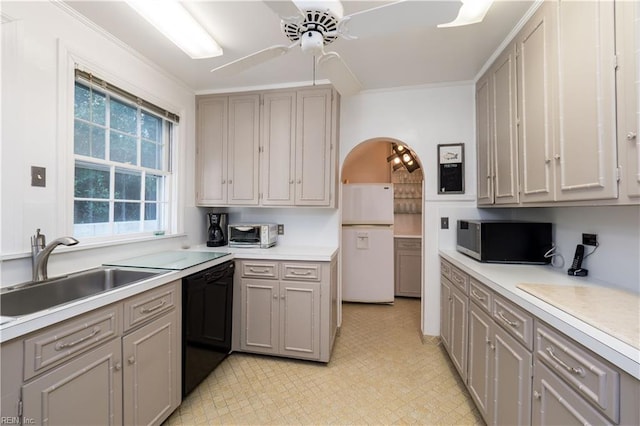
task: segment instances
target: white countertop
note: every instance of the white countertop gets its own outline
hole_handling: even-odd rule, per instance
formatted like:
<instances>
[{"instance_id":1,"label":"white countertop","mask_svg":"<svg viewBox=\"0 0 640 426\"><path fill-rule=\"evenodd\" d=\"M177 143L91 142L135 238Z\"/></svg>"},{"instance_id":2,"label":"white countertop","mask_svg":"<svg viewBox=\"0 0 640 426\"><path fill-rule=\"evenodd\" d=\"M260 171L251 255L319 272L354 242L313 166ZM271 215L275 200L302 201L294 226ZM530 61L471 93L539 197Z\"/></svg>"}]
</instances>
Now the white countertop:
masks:
<instances>
[{"instance_id":1,"label":"white countertop","mask_svg":"<svg viewBox=\"0 0 640 426\"><path fill-rule=\"evenodd\" d=\"M205 245L201 245L190 248L191 251L207 251L232 253L236 259L256 259L302 261L331 261L338 251L338 246L302 246L280 245L265 249L221 246L222 247L208 247Z\"/></svg>"},{"instance_id":2,"label":"white countertop","mask_svg":"<svg viewBox=\"0 0 640 426\"><path fill-rule=\"evenodd\" d=\"M519 284L543 284L569 287L580 286L607 287L604 283L585 277L576 277L568 276L565 270L541 265L513 265L481 263L456 251L440 251L441 256L471 276L525 309L535 316L559 330L636 378L640 380L640 342L634 346L605 331L607 327L599 328L574 315L579 315L579 311L570 309L564 310L558 307L562 305L571 306L571 301L551 304L519 288ZM610 303L609 311L618 309L614 299L609 298L598 301L600 303ZM602 313L608 310L599 308ZM591 319L591 323L598 323ZM573 315L567 311L572 311Z\"/></svg>"},{"instance_id":3,"label":"white countertop","mask_svg":"<svg viewBox=\"0 0 640 426\"><path fill-rule=\"evenodd\" d=\"M421 235L411 234L394 234L394 238L398 238L417 239L421 239L422 237Z\"/></svg>"},{"instance_id":4,"label":"white countertop","mask_svg":"<svg viewBox=\"0 0 640 426\"><path fill-rule=\"evenodd\" d=\"M253 259L319 261L331 261L338 251L338 247L289 246L281 245L266 249L261 249L218 247L208 247L204 245L185 250L189 252L206 252L229 253L229 255L201 263L183 270L174 270L142 281L44 310L12 319L0 324L0 343L14 339L50 325L119 301L214 266L232 259ZM106 263L113 259L105 259ZM158 255L165 253L160 251ZM3 316L2 321L7 320Z\"/></svg>"}]
</instances>

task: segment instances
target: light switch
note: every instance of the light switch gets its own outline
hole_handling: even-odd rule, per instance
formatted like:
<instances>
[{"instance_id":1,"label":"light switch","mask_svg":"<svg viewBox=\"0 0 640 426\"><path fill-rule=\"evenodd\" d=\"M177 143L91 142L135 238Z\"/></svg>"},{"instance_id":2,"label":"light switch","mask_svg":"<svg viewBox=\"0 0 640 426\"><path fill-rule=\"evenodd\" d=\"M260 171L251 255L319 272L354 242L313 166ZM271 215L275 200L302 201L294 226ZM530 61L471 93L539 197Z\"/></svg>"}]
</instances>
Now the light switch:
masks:
<instances>
[{"instance_id":1,"label":"light switch","mask_svg":"<svg viewBox=\"0 0 640 426\"><path fill-rule=\"evenodd\" d=\"M449 218L447 217L441 217L441 229L448 229L449 227Z\"/></svg>"},{"instance_id":2,"label":"light switch","mask_svg":"<svg viewBox=\"0 0 640 426\"><path fill-rule=\"evenodd\" d=\"M46 168L44 167L31 166L31 186L38 187L46 187Z\"/></svg>"}]
</instances>

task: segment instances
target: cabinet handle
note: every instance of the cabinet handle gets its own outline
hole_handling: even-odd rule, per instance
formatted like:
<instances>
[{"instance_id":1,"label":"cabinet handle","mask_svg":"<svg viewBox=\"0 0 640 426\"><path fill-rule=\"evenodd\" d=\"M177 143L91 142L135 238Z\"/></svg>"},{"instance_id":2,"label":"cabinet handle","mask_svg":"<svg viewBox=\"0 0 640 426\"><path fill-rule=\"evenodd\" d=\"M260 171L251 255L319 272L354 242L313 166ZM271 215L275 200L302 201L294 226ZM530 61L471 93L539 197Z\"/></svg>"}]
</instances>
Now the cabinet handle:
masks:
<instances>
[{"instance_id":1,"label":"cabinet handle","mask_svg":"<svg viewBox=\"0 0 640 426\"><path fill-rule=\"evenodd\" d=\"M130 356L128 359L128 364L131 365L135 363L135 358L134 356Z\"/></svg>"},{"instance_id":2,"label":"cabinet handle","mask_svg":"<svg viewBox=\"0 0 640 426\"><path fill-rule=\"evenodd\" d=\"M268 269L259 269L259 270L252 267L249 268L250 272L257 273L267 273L269 272Z\"/></svg>"},{"instance_id":3,"label":"cabinet handle","mask_svg":"<svg viewBox=\"0 0 640 426\"><path fill-rule=\"evenodd\" d=\"M487 345L489 346L491 350L495 350L495 346L490 340L486 340Z\"/></svg>"},{"instance_id":4,"label":"cabinet handle","mask_svg":"<svg viewBox=\"0 0 640 426\"><path fill-rule=\"evenodd\" d=\"M554 157L554 159L559 160L561 158L559 154L555 154Z\"/></svg>"},{"instance_id":5,"label":"cabinet handle","mask_svg":"<svg viewBox=\"0 0 640 426\"><path fill-rule=\"evenodd\" d=\"M280 297L283 301L285 298L285 293L282 293Z\"/></svg>"},{"instance_id":6,"label":"cabinet handle","mask_svg":"<svg viewBox=\"0 0 640 426\"><path fill-rule=\"evenodd\" d=\"M226 184L226 180L223 179L221 183L224 184Z\"/></svg>"},{"instance_id":7,"label":"cabinet handle","mask_svg":"<svg viewBox=\"0 0 640 426\"><path fill-rule=\"evenodd\" d=\"M230 184L232 184L232 180L231 179L227 182Z\"/></svg>"},{"instance_id":8,"label":"cabinet handle","mask_svg":"<svg viewBox=\"0 0 640 426\"><path fill-rule=\"evenodd\" d=\"M297 183L300 184L302 183L302 180L300 179L298 179Z\"/></svg>"},{"instance_id":9,"label":"cabinet handle","mask_svg":"<svg viewBox=\"0 0 640 426\"><path fill-rule=\"evenodd\" d=\"M300 272L293 270L295 271L291 271L292 276L293 275L302 276L310 275L311 273L311 271L308 271Z\"/></svg>"},{"instance_id":10,"label":"cabinet handle","mask_svg":"<svg viewBox=\"0 0 640 426\"><path fill-rule=\"evenodd\" d=\"M292 178L289 182L289 184L294 184L294 180Z\"/></svg>"},{"instance_id":11,"label":"cabinet handle","mask_svg":"<svg viewBox=\"0 0 640 426\"><path fill-rule=\"evenodd\" d=\"M100 327L96 326L95 326L89 334L74 341L68 342L69 343L60 342L56 343L55 347L53 348L57 351L59 351L65 348L72 347L85 341L93 337L99 333L100 331Z\"/></svg>"},{"instance_id":12,"label":"cabinet handle","mask_svg":"<svg viewBox=\"0 0 640 426\"><path fill-rule=\"evenodd\" d=\"M542 399L541 398L541 394L538 391L534 390L533 395L534 398L538 400Z\"/></svg>"},{"instance_id":13,"label":"cabinet handle","mask_svg":"<svg viewBox=\"0 0 640 426\"><path fill-rule=\"evenodd\" d=\"M571 373L574 374L584 377L585 376L585 372L583 368L581 367L572 367L567 364L562 360L555 355L553 347L549 346L546 349L546 350L552 359L553 359L561 366Z\"/></svg>"},{"instance_id":14,"label":"cabinet handle","mask_svg":"<svg viewBox=\"0 0 640 426\"><path fill-rule=\"evenodd\" d=\"M635 132L628 132L626 136L626 138L628 141L632 141L636 139L637 135Z\"/></svg>"},{"instance_id":15,"label":"cabinet handle","mask_svg":"<svg viewBox=\"0 0 640 426\"><path fill-rule=\"evenodd\" d=\"M276 294L274 294L273 297L276 301L278 299L278 295Z\"/></svg>"},{"instance_id":16,"label":"cabinet handle","mask_svg":"<svg viewBox=\"0 0 640 426\"><path fill-rule=\"evenodd\" d=\"M121 362L116 362L116 363L114 367L114 368L116 371L120 371L122 367L122 366Z\"/></svg>"},{"instance_id":17,"label":"cabinet handle","mask_svg":"<svg viewBox=\"0 0 640 426\"><path fill-rule=\"evenodd\" d=\"M551 159L547 158L546 160L545 158L545 163L548 164L551 162Z\"/></svg>"},{"instance_id":18,"label":"cabinet handle","mask_svg":"<svg viewBox=\"0 0 640 426\"><path fill-rule=\"evenodd\" d=\"M485 299L485 297L475 291L475 289L472 289L471 292L474 297L479 300L484 301Z\"/></svg>"},{"instance_id":19,"label":"cabinet handle","mask_svg":"<svg viewBox=\"0 0 640 426\"><path fill-rule=\"evenodd\" d=\"M149 308L144 308L143 306L140 310L140 313L145 314L150 313L159 309L163 307L166 303L165 299L164 301L163 299L160 303L154 306Z\"/></svg>"},{"instance_id":20,"label":"cabinet handle","mask_svg":"<svg viewBox=\"0 0 640 426\"><path fill-rule=\"evenodd\" d=\"M499 311L498 314L501 319L507 324L512 327L517 327L519 326L519 322L517 321L512 321L505 317L504 313L503 311Z\"/></svg>"}]
</instances>

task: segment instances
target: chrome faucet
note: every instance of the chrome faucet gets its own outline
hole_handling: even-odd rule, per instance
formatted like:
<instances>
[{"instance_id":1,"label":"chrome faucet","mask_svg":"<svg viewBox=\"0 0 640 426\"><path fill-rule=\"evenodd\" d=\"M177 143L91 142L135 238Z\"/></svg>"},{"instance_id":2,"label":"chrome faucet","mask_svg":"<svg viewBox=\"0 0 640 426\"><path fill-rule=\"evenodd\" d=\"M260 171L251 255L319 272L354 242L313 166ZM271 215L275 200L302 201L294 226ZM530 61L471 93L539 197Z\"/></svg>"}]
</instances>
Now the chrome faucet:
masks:
<instances>
[{"instance_id":1,"label":"chrome faucet","mask_svg":"<svg viewBox=\"0 0 640 426\"><path fill-rule=\"evenodd\" d=\"M46 280L48 277L47 268L49 256L54 249L59 245L71 246L79 243L79 241L72 237L63 237L56 239L47 245L45 235L41 234L38 228L35 236L31 236L32 256L33 270L32 281L36 282Z\"/></svg>"}]
</instances>

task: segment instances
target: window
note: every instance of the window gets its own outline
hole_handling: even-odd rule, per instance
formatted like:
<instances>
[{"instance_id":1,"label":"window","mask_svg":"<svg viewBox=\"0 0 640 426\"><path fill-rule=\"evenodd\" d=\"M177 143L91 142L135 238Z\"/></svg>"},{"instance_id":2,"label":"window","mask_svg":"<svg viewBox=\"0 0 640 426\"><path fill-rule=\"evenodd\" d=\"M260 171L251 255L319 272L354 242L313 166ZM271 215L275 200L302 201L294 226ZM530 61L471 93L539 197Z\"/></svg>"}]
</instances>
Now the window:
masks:
<instances>
[{"instance_id":1,"label":"window","mask_svg":"<svg viewBox=\"0 0 640 426\"><path fill-rule=\"evenodd\" d=\"M127 234L146 234L166 232L169 227L171 172L170 155L173 130L177 117L124 91L77 69L74 93L74 193L73 234L77 237L103 237Z\"/></svg>"}]
</instances>

